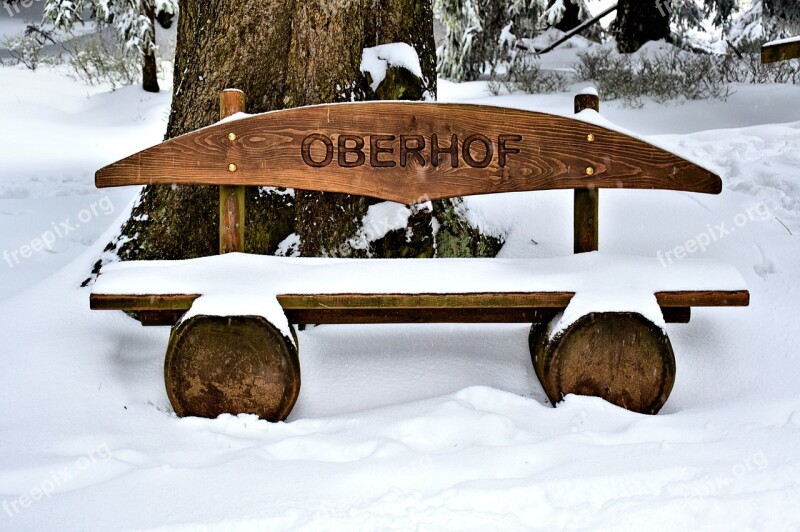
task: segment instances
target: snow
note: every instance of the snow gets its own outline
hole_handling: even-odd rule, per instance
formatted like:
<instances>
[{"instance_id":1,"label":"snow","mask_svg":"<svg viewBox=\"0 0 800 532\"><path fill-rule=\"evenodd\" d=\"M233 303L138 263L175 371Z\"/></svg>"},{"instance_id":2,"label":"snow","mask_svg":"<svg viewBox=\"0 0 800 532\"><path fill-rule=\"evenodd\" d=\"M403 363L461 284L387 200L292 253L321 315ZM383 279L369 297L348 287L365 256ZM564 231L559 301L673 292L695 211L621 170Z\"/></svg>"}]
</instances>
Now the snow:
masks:
<instances>
[{"instance_id":1,"label":"snow","mask_svg":"<svg viewBox=\"0 0 800 532\"><path fill-rule=\"evenodd\" d=\"M412 209L404 205L386 201L372 205L368 209L367 214L363 217L359 231L355 238L351 240L350 246L355 249L369 249L369 243L380 240L392 231L406 228L409 219L412 214Z\"/></svg>"},{"instance_id":2,"label":"snow","mask_svg":"<svg viewBox=\"0 0 800 532\"><path fill-rule=\"evenodd\" d=\"M763 47L782 45L800 42L800 36L795 36L797 37L792 37L775 40L766 43Z\"/></svg>"},{"instance_id":3,"label":"snow","mask_svg":"<svg viewBox=\"0 0 800 532\"><path fill-rule=\"evenodd\" d=\"M293 233L287 237L279 244L275 254L278 256L294 256L298 255L301 242L299 235Z\"/></svg>"},{"instance_id":4,"label":"snow","mask_svg":"<svg viewBox=\"0 0 800 532\"><path fill-rule=\"evenodd\" d=\"M387 70L391 67L399 67L404 68L420 79L424 78L418 54L412 46L406 43L392 43L364 49L360 68L361 72L371 74L371 87L374 93L386 77Z\"/></svg>"},{"instance_id":5,"label":"snow","mask_svg":"<svg viewBox=\"0 0 800 532\"><path fill-rule=\"evenodd\" d=\"M202 530L549 529L692 530L699 529L792 530L800 523L800 390L798 279L800 275L800 183L800 115L798 86L738 86L728 102L648 103L640 110L603 100L600 114L609 121L699 161L724 177L721 196L648 191L601 191L600 238L602 253L657 258L725 223L731 231L665 269L682 268L691 257L733 264L752 293L751 308L694 309L691 325L666 325L678 359L675 390L659 417L633 414L596 399L571 396L552 409L532 371L525 325L318 326L298 332L303 381L299 402L288 422L274 425L246 416L213 419L176 419L163 388L163 358L170 330L143 327L122 313L89 311L89 288L79 287L130 208L138 188L95 191L92 175L97 168L160 141L166 124L170 86L155 96L131 89L88 88L51 71L1 67L0 112L0 252L18 250L57 224L110 197L114 213L99 213L75 231L12 268L0 261L0 530L106 530L127 529ZM465 204L474 219L506 231L503 260L563 257L572 253L571 192L555 191L469 198ZM492 97L485 82L456 85L441 81L442 99L570 114L579 85L562 94ZM568 68L575 51L567 47L543 57L549 68Z\"/></svg>"},{"instance_id":6,"label":"snow","mask_svg":"<svg viewBox=\"0 0 800 532\"><path fill-rule=\"evenodd\" d=\"M16 18L0 18L0 41L1 41L21 35L25 30L29 23L29 22L20 17ZM3 8L5 4L2 4L0 8Z\"/></svg>"}]
</instances>

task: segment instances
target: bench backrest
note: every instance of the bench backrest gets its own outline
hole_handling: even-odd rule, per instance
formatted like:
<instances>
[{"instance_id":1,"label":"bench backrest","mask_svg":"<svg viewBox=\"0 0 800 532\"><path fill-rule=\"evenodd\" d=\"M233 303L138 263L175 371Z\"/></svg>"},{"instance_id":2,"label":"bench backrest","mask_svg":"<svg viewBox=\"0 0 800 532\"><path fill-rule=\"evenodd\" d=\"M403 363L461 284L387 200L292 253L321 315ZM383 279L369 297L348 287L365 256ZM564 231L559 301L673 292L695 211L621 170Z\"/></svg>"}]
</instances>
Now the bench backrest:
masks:
<instances>
[{"instance_id":1,"label":"bench backrest","mask_svg":"<svg viewBox=\"0 0 800 532\"><path fill-rule=\"evenodd\" d=\"M599 111L599 98L589 90L575 97L575 113L588 110L584 120L506 108L470 105L399 102L381 102L321 105L249 116L239 113L245 109L245 95L239 90L226 90L220 94L220 123L171 140L103 168L96 173L97 187L162 184L220 185L220 253L245 250L245 186L268 186L359 195L410 204L467 195L575 188L574 247L576 254L599 249L599 188L660 189L718 194L722 186L719 176L676 155L634 137L593 123Z\"/></svg>"},{"instance_id":2,"label":"bench backrest","mask_svg":"<svg viewBox=\"0 0 800 532\"><path fill-rule=\"evenodd\" d=\"M97 187L156 184L273 186L368 196L408 204L429 200L483 194L558 189L662 189L716 194L722 190L719 176L674 154L636 138L585 121L541 113L504 108L470 105L397 102L375 102L325 105L279 111L230 120L165 142L97 171Z\"/></svg>"}]
</instances>

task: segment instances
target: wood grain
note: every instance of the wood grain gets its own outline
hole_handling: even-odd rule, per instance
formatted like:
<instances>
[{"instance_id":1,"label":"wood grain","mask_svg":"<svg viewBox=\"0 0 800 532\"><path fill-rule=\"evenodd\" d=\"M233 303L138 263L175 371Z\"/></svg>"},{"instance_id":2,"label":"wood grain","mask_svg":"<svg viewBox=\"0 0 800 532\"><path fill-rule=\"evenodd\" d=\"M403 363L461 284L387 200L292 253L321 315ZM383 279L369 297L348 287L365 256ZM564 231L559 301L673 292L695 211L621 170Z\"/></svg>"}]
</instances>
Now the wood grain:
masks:
<instances>
[{"instance_id":1,"label":"wood grain","mask_svg":"<svg viewBox=\"0 0 800 532\"><path fill-rule=\"evenodd\" d=\"M212 126L161 144L97 171L97 187L158 184L183 184L271 186L362 195L409 204L451 197L496 193L556 189L628 188L637 189L663 189L717 194L722 190L719 176L673 154L626 135L569 118L512 109L456 104L372 102L315 106L268 113ZM236 172L227 170L236 164Z\"/></svg>"},{"instance_id":2,"label":"wood grain","mask_svg":"<svg viewBox=\"0 0 800 532\"><path fill-rule=\"evenodd\" d=\"M239 186L220 186L219 223L219 246L220 254L245 251L245 220L246 216L245 207L245 187ZM242 91L234 89L228 89L220 92L220 119L226 119L236 114L246 112L246 97ZM233 138L229 137L228 141L233 142ZM228 172L232 171L229 166Z\"/></svg>"},{"instance_id":3,"label":"wood grain","mask_svg":"<svg viewBox=\"0 0 800 532\"><path fill-rule=\"evenodd\" d=\"M574 236L573 238L575 254L591 252L599 250L599 190L574 190Z\"/></svg>"},{"instance_id":4,"label":"wood grain","mask_svg":"<svg viewBox=\"0 0 800 532\"><path fill-rule=\"evenodd\" d=\"M270 421L282 421L288 416L297 400L300 388L300 368L296 343L284 336L281 331L262 317L229 317L195 316L173 328L166 356L164 372L167 394L176 413L181 417L192 416L215 418L222 414L253 414Z\"/></svg>"},{"instance_id":5,"label":"wood grain","mask_svg":"<svg viewBox=\"0 0 800 532\"><path fill-rule=\"evenodd\" d=\"M726 306L743 307L749 306L750 302L750 295L749 291L743 290L737 291L684 291L662 292L656 293L656 298L660 306L665 307L722 307Z\"/></svg>"},{"instance_id":6,"label":"wood grain","mask_svg":"<svg viewBox=\"0 0 800 532\"><path fill-rule=\"evenodd\" d=\"M574 254L585 253L599 250L599 190L577 189L574 193ZM574 108L577 115L585 110L590 109L598 113L600 112L600 101L599 96L591 94L578 94L574 100ZM587 141L591 140L587 136Z\"/></svg>"},{"instance_id":7,"label":"wood grain","mask_svg":"<svg viewBox=\"0 0 800 532\"><path fill-rule=\"evenodd\" d=\"M399 323L528 323L549 321L555 313L566 308L574 294L567 292L555 293L409 294L353 294L279 295L278 299L291 322L296 324ZM170 325L175 323L200 295L114 295L92 294L90 302L92 310L120 310L140 313L140 321L146 325ZM690 319L690 307L745 306L749 305L749 293L742 291L728 292L709 291L705 292L663 292L656 295L667 323L688 323Z\"/></svg>"},{"instance_id":8,"label":"wood grain","mask_svg":"<svg viewBox=\"0 0 800 532\"><path fill-rule=\"evenodd\" d=\"M796 58L800 58L800 42L799 41L787 43L762 46L762 63L767 64L788 60Z\"/></svg>"},{"instance_id":9,"label":"wood grain","mask_svg":"<svg viewBox=\"0 0 800 532\"><path fill-rule=\"evenodd\" d=\"M675 382L676 366L673 348L664 330L637 313L597 313L583 316L565 331L552 339L546 324L534 324L529 335L529 345L534 368L552 404L558 403L568 394L600 397L618 406L640 413L656 414L666 402Z\"/></svg>"}]
</instances>

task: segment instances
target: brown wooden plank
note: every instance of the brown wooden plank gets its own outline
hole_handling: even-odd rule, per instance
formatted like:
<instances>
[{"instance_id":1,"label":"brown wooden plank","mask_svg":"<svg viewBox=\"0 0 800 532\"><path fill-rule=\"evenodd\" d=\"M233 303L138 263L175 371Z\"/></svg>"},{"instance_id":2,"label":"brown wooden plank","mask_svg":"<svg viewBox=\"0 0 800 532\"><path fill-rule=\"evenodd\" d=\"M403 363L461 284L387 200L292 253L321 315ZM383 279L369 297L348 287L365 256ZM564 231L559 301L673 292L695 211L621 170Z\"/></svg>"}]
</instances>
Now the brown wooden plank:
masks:
<instances>
[{"instance_id":1,"label":"brown wooden plank","mask_svg":"<svg viewBox=\"0 0 800 532\"><path fill-rule=\"evenodd\" d=\"M696 307L749 306L750 298L750 293L745 290L740 291L684 291L660 292L656 294L656 298L659 304L663 307Z\"/></svg>"},{"instance_id":2,"label":"brown wooden plank","mask_svg":"<svg viewBox=\"0 0 800 532\"><path fill-rule=\"evenodd\" d=\"M795 42L782 43L770 45L766 45L762 47L762 63L766 64L788 60L796 58L800 58L800 41L793 41Z\"/></svg>"},{"instance_id":3,"label":"brown wooden plank","mask_svg":"<svg viewBox=\"0 0 800 532\"><path fill-rule=\"evenodd\" d=\"M135 313L135 317L144 327L163 326L172 326L178 323L186 312L186 310L156 310L152 311L140 311Z\"/></svg>"},{"instance_id":4,"label":"brown wooden plank","mask_svg":"<svg viewBox=\"0 0 800 532\"><path fill-rule=\"evenodd\" d=\"M596 251L599 249L599 191L595 189L577 189L574 193L574 254ZM600 113L600 100L597 94L580 94L575 97L574 105L576 115L588 109ZM586 139L591 142L595 140L592 136Z\"/></svg>"},{"instance_id":5,"label":"brown wooden plank","mask_svg":"<svg viewBox=\"0 0 800 532\"><path fill-rule=\"evenodd\" d=\"M544 292L540 293L439 294L343 294L279 295L278 299L285 310L311 310L396 308L401 309L447 308L565 308L574 294L567 292ZM117 295L91 294L90 305L93 310L117 310L132 311L155 310L188 310L199 295ZM749 306L749 291L677 291L656 293L656 298L660 306L667 308L732 306Z\"/></svg>"},{"instance_id":6,"label":"brown wooden plank","mask_svg":"<svg viewBox=\"0 0 800 532\"><path fill-rule=\"evenodd\" d=\"M284 309L298 310L309 309L395 309L428 309L443 308L448 309L465 308L470 309L481 308L485 309L496 308L565 308L575 294L570 292L543 292L541 293L489 293L467 294L351 294L279 295L278 299Z\"/></svg>"},{"instance_id":7,"label":"brown wooden plank","mask_svg":"<svg viewBox=\"0 0 800 532\"><path fill-rule=\"evenodd\" d=\"M439 308L441 309L309 309L285 310L289 321L295 324L381 324L446 323L540 323L550 321L562 308L503 308L481 309L458 308L454 309ZM187 310L136 311L136 318L145 326L171 326L177 324ZM661 308L666 322L685 324L691 321L691 308L672 308Z\"/></svg>"},{"instance_id":8,"label":"brown wooden plank","mask_svg":"<svg viewBox=\"0 0 800 532\"><path fill-rule=\"evenodd\" d=\"M575 254L597 251L599 248L599 190L574 190L574 252Z\"/></svg>"},{"instance_id":9,"label":"brown wooden plank","mask_svg":"<svg viewBox=\"0 0 800 532\"><path fill-rule=\"evenodd\" d=\"M371 309L303 309L285 310L289 321L296 324L404 324L427 323L536 323L550 321L562 309L558 308L423 308L416 309L396 308L383 309L373 308Z\"/></svg>"},{"instance_id":10,"label":"brown wooden plank","mask_svg":"<svg viewBox=\"0 0 800 532\"><path fill-rule=\"evenodd\" d=\"M547 321L557 312L566 308L574 293L457 294L406 294L280 295L279 300L291 322L300 324L438 323L531 323ZM138 313L143 325L174 325L199 295L114 295L92 294L90 307L95 310L120 310ZM726 292L722 291L664 292L655 294L668 323L688 323L691 316L690 306L745 306L749 304L749 293L745 291Z\"/></svg>"},{"instance_id":11,"label":"brown wooden plank","mask_svg":"<svg viewBox=\"0 0 800 532\"><path fill-rule=\"evenodd\" d=\"M565 308L575 294L567 292L546 293L468 294L353 294L279 295L278 299L285 310L384 309L389 308L402 309L465 308ZM91 294L89 307L93 310L157 311L188 310L199 295L195 294L149 295L125 295Z\"/></svg>"},{"instance_id":12,"label":"brown wooden plank","mask_svg":"<svg viewBox=\"0 0 800 532\"><path fill-rule=\"evenodd\" d=\"M220 229L219 244L220 254L245 251L245 187L239 186L220 186L219 225ZM226 119L238 113L245 112L245 95L241 90L228 89L220 92L220 119ZM229 134L229 142L235 142L236 138L234 134ZM228 168L228 172L234 171L235 165ZM221 169L219 175L225 175L225 171Z\"/></svg>"},{"instance_id":13,"label":"brown wooden plank","mask_svg":"<svg viewBox=\"0 0 800 532\"><path fill-rule=\"evenodd\" d=\"M681 324L688 324L691 320L691 308L687 307L662 307L661 310L666 323Z\"/></svg>"},{"instance_id":14,"label":"brown wooden plank","mask_svg":"<svg viewBox=\"0 0 800 532\"><path fill-rule=\"evenodd\" d=\"M157 184L183 184L271 186L364 195L408 204L436 199L481 194L556 189L634 188L679 190L717 194L722 190L719 176L673 154L626 135L577 120L547 114L503 108L456 104L372 102L316 106L267 113L209 127L158 145L97 171L97 187Z\"/></svg>"},{"instance_id":15,"label":"brown wooden plank","mask_svg":"<svg viewBox=\"0 0 800 532\"><path fill-rule=\"evenodd\" d=\"M90 299L90 309L95 310L147 311L175 311L180 310L185 311L190 309L193 302L201 296L199 295L188 295L184 294L166 295L121 295L91 294Z\"/></svg>"}]
</instances>

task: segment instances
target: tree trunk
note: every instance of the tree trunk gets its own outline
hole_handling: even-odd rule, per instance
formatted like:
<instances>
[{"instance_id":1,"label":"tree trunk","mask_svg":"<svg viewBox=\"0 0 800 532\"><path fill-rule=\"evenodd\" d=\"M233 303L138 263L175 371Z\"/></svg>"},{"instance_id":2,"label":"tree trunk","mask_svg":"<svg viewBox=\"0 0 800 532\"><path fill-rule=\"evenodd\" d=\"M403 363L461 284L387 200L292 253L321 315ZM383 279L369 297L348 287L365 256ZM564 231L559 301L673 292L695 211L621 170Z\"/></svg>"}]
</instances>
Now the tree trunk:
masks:
<instances>
[{"instance_id":1,"label":"tree trunk","mask_svg":"<svg viewBox=\"0 0 800 532\"><path fill-rule=\"evenodd\" d=\"M217 122L219 92L226 88L239 88L247 94L247 112L256 113L311 104L367 100L383 96L416 99L436 97L436 62L431 3L412 0L355 0L348 2L275 0L262 2L181 0L172 106L166 138L171 138ZM346 242L355 236L372 200L344 195L248 188L245 250L250 253L275 254L279 244L293 233L299 234L302 255L394 256L413 257L459 254L495 255L501 244L499 238L484 236L464 221L456 201L435 202L433 210L415 209L407 228L392 232L366 249L350 249ZM131 217L106 251L124 260L181 259L217 254L218 192L214 187L154 187L145 187ZM425 78L421 80L392 68L377 94L373 94L360 68L363 48L391 42L407 42L416 48Z\"/></svg>"},{"instance_id":2,"label":"tree trunk","mask_svg":"<svg viewBox=\"0 0 800 532\"><path fill-rule=\"evenodd\" d=\"M155 50L155 46L151 46L144 54L143 61L143 89L148 92L155 93L161 92L158 81L157 62ZM155 43L155 21L156 17L155 8L151 0L143 0L142 4L145 16L147 17L151 25L153 33L153 43Z\"/></svg>"},{"instance_id":3,"label":"tree trunk","mask_svg":"<svg viewBox=\"0 0 800 532\"><path fill-rule=\"evenodd\" d=\"M565 11L563 17L555 26L558 29L562 31L567 32L577 27L583 22L580 17L580 6L570 0L565 0L564 7L565 5ZM551 0L551 1L548 7L552 5L556 0Z\"/></svg>"},{"instance_id":4,"label":"tree trunk","mask_svg":"<svg viewBox=\"0 0 800 532\"><path fill-rule=\"evenodd\" d=\"M670 3L664 0L620 0L618 4L617 16L612 30L617 40L618 49L622 53L631 53L636 51L647 42L670 38L670 16L669 7Z\"/></svg>"}]
</instances>

